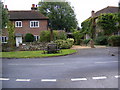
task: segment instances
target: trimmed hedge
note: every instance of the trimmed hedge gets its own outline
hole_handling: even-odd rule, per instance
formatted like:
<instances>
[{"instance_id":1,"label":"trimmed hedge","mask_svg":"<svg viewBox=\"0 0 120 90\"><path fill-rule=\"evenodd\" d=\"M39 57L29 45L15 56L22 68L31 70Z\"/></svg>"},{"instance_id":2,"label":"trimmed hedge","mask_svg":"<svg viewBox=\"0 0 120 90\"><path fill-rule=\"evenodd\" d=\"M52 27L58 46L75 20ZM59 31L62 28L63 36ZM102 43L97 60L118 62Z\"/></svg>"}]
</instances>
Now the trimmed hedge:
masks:
<instances>
[{"instance_id":1,"label":"trimmed hedge","mask_svg":"<svg viewBox=\"0 0 120 90\"><path fill-rule=\"evenodd\" d=\"M55 43L57 43L58 47L61 49L67 49L71 48L74 42L73 40L68 39L66 40L56 40Z\"/></svg>"},{"instance_id":2,"label":"trimmed hedge","mask_svg":"<svg viewBox=\"0 0 120 90\"><path fill-rule=\"evenodd\" d=\"M115 36L110 36L108 39L109 45L114 46L120 46L120 36L119 36L113 35Z\"/></svg>"},{"instance_id":3,"label":"trimmed hedge","mask_svg":"<svg viewBox=\"0 0 120 90\"><path fill-rule=\"evenodd\" d=\"M108 43L108 37L106 36L100 36L95 39L95 44L100 45L107 45Z\"/></svg>"},{"instance_id":4,"label":"trimmed hedge","mask_svg":"<svg viewBox=\"0 0 120 90\"><path fill-rule=\"evenodd\" d=\"M34 35L30 33L27 33L25 36L25 42L33 42L34 40Z\"/></svg>"}]
</instances>

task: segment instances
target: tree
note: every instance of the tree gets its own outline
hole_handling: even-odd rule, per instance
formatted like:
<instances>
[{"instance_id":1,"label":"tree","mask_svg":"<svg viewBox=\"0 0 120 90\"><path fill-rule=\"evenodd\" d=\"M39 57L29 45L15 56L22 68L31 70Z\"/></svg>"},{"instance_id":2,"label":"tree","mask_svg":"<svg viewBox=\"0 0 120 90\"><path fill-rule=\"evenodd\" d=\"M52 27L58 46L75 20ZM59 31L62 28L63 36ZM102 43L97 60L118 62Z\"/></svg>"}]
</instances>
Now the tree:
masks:
<instances>
[{"instance_id":1,"label":"tree","mask_svg":"<svg viewBox=\"0 0 120 90\"><path fill-rule=\"evenodd\" d=\"M117 15L112 13L107 13L109 14L103 14L98 17L98 21L97 22L98 26L100 26L103 30L104 35L109 35L107 36L111 35L113 35L111 34L117 31L117 25L116 27L117 19Z\"/></svg>"},{"instance_id":2,"label":"tree","mask_svg":"<svg viewBox=\"0 0 120 90\"><path fill-rule=\"evenodd\" d=\"M75 29L77 28L77 23L76 16L73 9L68 2L39 2L39 9L40 13L41 13L46 16L49 17L49 24L50 28L54 29L55 30L67 30L65 31L70 32L71 27L72 28L76 28Z\"/></svg>"},{"instance_id":3,"label":"tree","mask_svg":"<svg viewBox=\"0 0 120 90\"><path fill-rule=\"evenodd\" d=\"M13 23L9 21L7 25L8 37L8 46L9 46L11 50L13 50L15 46L15 28Z\"/></svg>"},{"instance_id":4,"label":"tree","mask_svg":"<svg viewBox=\"0 0 120 90\"><path fill-rule=\"evenodd\" d=\"M6 27L8 22L8 10L6 8L5 9L3 4L0 0L0 28L2 29Z\"/></svg>"}]
</instances>

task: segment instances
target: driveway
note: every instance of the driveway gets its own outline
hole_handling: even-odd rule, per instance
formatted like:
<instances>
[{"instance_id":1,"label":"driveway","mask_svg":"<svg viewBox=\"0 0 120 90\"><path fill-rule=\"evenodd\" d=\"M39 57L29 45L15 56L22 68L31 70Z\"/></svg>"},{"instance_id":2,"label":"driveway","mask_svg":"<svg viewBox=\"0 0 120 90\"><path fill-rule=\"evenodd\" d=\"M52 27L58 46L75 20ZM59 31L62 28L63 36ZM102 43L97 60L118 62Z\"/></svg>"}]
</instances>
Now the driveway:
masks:
<instances>
[{"instance_id":1,"label":"driveway","mask_svg":"<svg viewBox=\"0 0 120 90\"><path fill-rule=\"evenodd\" d=\"M1 79L0 77L0 81L4 84L2 84L3 88L118 88L118 81L120 73L119 75L118 72L118 62L119 64L118 57L118 48L114 48L108 47L106 48L95 48L77 49L78 52L76 54L64 56L56 57L45 58L25 59L4 59L2 60L3 64L3 73Z\"/></svg>"}]
</instances>

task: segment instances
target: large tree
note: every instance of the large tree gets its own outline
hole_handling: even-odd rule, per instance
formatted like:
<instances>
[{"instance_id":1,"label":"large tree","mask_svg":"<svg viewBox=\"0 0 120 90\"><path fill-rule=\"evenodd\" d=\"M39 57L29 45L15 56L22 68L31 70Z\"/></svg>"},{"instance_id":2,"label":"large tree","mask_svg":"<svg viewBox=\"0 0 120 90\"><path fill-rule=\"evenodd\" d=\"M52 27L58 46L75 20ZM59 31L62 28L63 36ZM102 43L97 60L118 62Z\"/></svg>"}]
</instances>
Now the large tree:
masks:
<instances>
[{"instance_id":1,"label":"large tree","mask_svg":"<svg viewBox=\"0 0 120 90\"><path fill-rule=\"evenodd\" d=\"M6 27L8 22L8 10L6 8L5 9L3 4L0 0L0 28L2 29Z\"/></svg>"},{"instance_id":2,"label":"large tree","mask_svg":"<svg viewBox=\"0 0 120 90\"><path fill-rule=\"evenodd\" d=\"M49 25L51 29L58 30L67 30L65 31L70 32L71 29L73 28L77 28L77 23L78 25L76 18L76 16L73 9L68 2L39 2L39 11L46 16L49 17Z\"/></svg>"}]
</instances>

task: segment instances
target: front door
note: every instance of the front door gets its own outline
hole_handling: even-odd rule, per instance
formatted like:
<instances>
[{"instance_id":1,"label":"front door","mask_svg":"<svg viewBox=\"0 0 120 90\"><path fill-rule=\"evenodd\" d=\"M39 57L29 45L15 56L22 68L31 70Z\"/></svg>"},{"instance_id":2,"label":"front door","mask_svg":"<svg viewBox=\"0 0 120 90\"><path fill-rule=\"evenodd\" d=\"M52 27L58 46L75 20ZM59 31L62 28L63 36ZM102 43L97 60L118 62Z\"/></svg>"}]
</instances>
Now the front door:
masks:
<instances>
[{"instance_id":1,"label":"front door","mask_svg":"<svg viewBox=\"0 0 120 90\"><path fill-rule=\"evenodd\" d=\"M22 37L16 37L16 46L19 47L19 44L22 43Z\"/></svg>"}]
</instances>

